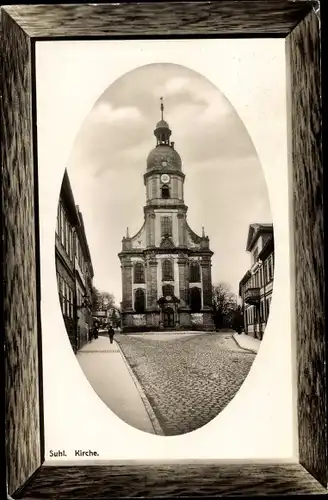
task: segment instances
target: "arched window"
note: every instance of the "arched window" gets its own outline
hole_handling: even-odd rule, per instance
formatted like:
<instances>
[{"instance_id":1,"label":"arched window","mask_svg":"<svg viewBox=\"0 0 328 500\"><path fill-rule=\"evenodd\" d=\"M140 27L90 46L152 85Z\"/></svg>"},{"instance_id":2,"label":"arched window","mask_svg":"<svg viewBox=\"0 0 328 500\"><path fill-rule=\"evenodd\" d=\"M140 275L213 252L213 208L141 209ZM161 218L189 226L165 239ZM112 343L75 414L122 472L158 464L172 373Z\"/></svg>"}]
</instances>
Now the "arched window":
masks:
<instances>
[{"instance_id":1,"label":"arched window","mask_svg":"<svg viewBox=\"0 0 328 500\"><path fill-rule=\"evenodd\" d=\"M190 267L190 282L193 283L199 282L201 281L200 276L200 267L198 262L191 262Z\"/></svg>"},{"instance_id":2,"label":"arched window","mask_svg":"<svg viewBox=\"0 0 328 500\"><path fill-rule=\"evenodd\" d=\"M172 262L169 260L164 260L162 264L162 280L165 281L170 281L174 279L173 268L173 262Z\"/></svg>"},{"instance_id":3,"label":"arched window","mask_svg":"<svg viewBox=\"0 0 328 500\"><path fill-rule=\"evenodd\" d=\"M139 262L137 262L134 266L134 283L138 284L143 283L145 282L144 267L143 263Z\"/></svg>"},{"instance_id":4,"label":"arched window","mask_svg":"<svg viewBox=\"0 0 328 500\"><path fill-rule=\"evenodd\" d=\"M192 287L190 291L190 304L191 310L193 313L197 313L201 311L201 289L196 287Z\"/></svg>"},{"instance_id":5,"label":"arched window","mask_svg":"<svg viewBox=\"0 0 328 500\"><path fill-rule=\"evenodd\" d=\"M169 296L173 296L174 294L174 287L175 286L166 284L162 287L163 295L164 297Z\"/></svg>"},{"instance_id":6,"label":"arched window","mask_svg":"<svg viewBox=\"0 0 328 500\"><path fill-rule=\"evenodd\" d=\"M172 236L172 217L167 216L163 216L162 218L161 216L161 236L163 237Z\"/></svg>"},{"instance_id":7,"label":"arched window","mask_svg":"<svg viewBox=\"0 0 328 500\"><path fill-rule=\"evenodd\" d=\"M137 313L144 313L145 311L145 293L143 289L137 289L135 292L135 297L134 308Z\"/></svg>"},{"instance_id":8,"label":"arched window","mask_svg":"<svg viewBox=\"0 0 328 500\"><path fill-rule=\"evenodd\" d=\"M163 185L165 186L162 186L161 190L162 198L164 199L166 199L170 198L170 191L168 186L167 185Z\"/></svg>"}]
</instances>

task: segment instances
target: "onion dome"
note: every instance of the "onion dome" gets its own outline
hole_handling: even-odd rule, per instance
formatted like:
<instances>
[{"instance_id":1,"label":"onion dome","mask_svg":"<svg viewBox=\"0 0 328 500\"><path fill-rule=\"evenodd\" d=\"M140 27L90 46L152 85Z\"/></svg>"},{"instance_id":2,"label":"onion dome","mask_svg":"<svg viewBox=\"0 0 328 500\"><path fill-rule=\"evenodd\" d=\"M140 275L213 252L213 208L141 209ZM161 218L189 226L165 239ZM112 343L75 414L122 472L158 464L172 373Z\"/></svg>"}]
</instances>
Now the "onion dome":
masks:
<instances>
[{"instance_id":1,"label":"onion dome","mask_svg":"<svg viewBox=\"0 0 328 500\"><path fill-rule=\"evenodd\" d=\"M162 145L160 144L153 149L149 154L147 160L147 171L154 169L167 170L175 169L181 170L182 164L180 156L177 152L171 145Z\"/></svg>"}]
</instances>

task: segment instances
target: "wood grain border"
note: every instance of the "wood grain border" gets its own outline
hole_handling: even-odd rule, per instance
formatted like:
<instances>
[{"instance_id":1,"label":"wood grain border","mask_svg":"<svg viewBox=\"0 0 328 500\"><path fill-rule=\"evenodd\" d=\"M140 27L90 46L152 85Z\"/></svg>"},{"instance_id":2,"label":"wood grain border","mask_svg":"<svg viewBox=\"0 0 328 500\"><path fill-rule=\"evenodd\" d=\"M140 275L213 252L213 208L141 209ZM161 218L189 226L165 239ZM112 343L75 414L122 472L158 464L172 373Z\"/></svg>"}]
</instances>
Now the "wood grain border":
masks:
<instances>
[{"instance_id":1,"label":"wood grain border","mask_svg":"<svg viewBox=\"0 0 328 500\"><path fill-rule=\"evenodd\" d=\"M323 178L322 145L320 22L315 10L319 3L306 0L223 0L219 2L157 2L106 4L24 5L1 8L2 43L1 54L1 162L2 174L1 209L3 299L1 304L5 383L4 388L7 476L8 493L17 498L73 498L143 497L243 495L282 495L306 493L327 493L327 380L326 365L327 359L324 314L325 295L324 286ZM38 223L38 202L35 113L35 76L34 57L35 43L40 40L135 38L274 37L286 38L289 106L288 110L294 222L295 310L296 321L299 437L299 464L258 464L254 465L220 464L140 465L83 467L43 467L42 362L41 349Z\"/></svg>"},{"instance_id":2,"label":"wood grain border","mask_svg":"<svg viewBox=\"0 0 328 500\"><path fill-rule=\"evenodd\" d=\"M3 42L1 53L1 116L2 240L3 296L2 329L4 337L5 385L5 443L7 459L7 476L9 491L20 485L39 467L42 460L41 447L41 427L39 394L41 374L39 370L39 337L38 311L36 221L35 198L35 174L33 152L32 80L31 61L32 48L31 40L10 16L6 14L1 17Z\"/></svg>"}]
</instances>

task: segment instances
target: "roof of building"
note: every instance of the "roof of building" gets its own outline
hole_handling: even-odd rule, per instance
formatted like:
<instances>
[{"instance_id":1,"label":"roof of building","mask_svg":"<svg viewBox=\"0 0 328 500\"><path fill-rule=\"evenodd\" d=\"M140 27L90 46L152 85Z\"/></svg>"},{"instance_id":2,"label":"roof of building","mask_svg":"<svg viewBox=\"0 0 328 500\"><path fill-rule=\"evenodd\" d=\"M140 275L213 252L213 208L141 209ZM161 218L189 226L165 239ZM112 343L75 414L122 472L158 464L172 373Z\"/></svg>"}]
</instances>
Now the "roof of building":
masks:
<instances>
[{"instance_id":1,"label":"roof of building","mask_svg":"<svg viewBox=\"0 0 328 500\"><path fill-rule=\"evenodd\" d=\"M75 226L78 222L78 216L77 212L74 198L67 170L65 168L60 194L60 198L62 202L65 206L67 210L67 214L70 221Z\"/></svg>"},{"instance_id":2,"label":"roof of building","mask_svg":"<svg viewBox=\"0 0 328 500\"><path fill-rule=\"evenodd\" d=\"M92 278L94 274L94 273L89 246L87 240L84 223L83 216L81 212L80 211L78 206L76 206L77 213L78 215L79 223L77 226L77 231L83 250L85 258L87 259L91 267Z\"/></svg>"},{"instance_id":3,"label":"roof of building","mask_svg":"<svg viewBox=\"0 0 328 500\"><path fill-rule=\"evenodd\" d=\"M65 206L67 210L67 214L70 222L75 227L79 237L85 256L89 262L91 266L91 273L93 278L94 272L89 248L86 236L83 217L78 207L75 203L74 197L72 189L67 170L65 169L64 175L61 188L60 197L61 201Z\"/></svg>"},{"instance_id":4,"label":"roof of building","mask_svg":"<svg viewBox=\"0 0 328 500\"><path fill-rule=\"evenodd\" d=\"M253 248L258 238L261 234L269 233L273 234L273 224L271 223L253 223L255 224L250 224L249 229L246 247L246 249L249 253Z\"/></svg>"},{"instance_id":5,"label":"roof of building","mask_svg":"<svg viewBox=\"0 0 328 500\"><path fill-rule=\"evenodd\" d=\"M156 129L161 128L165 128L169 129L169 125L166 121L162 119L162 120L159 121L156 125Z\"/></svg>"},{"instance_id":6,"label":"roof of building","mask_svg":"<svg viewBox=\"0 0 328 500\"><path fill-rule=\"evenodd\" d=\"M258 256L258 258L262 261L264 261L274 250L274 238L272 233L272 236L269 237L261 251Z\"/></svg>"},{"instance_id":7,"label":"roof of building","mask_svg":"<svg viewBox=\"0 0 328 500\"><path fill-rule=\"evenodd\" d=\"M240 282L241 285L245 284L248 280L250 278L251 274L250 270L247 270L243 277L240 281Z\"/></svg>"},{"instance_id":8,"label":"roof of building","mask_svg":"<svg viewBox=\"0 0 328 500\"><path fill-rule=\"evenodd\" d=\"M166 170L181 170L182 166L181 158L177 151L170 145L166 144L160 144L153 149L149 154L147 160L147 171L155 169ZM163 161L167 163L167 165L163 165Z\"/></svg>"},{"instance_id":9,"label":"roof of building","mask_svg":"<svg viewBox=\"0 0 328 500\"><path fill-rule=\"evenodd\" d=\"M239 285L239 296L241 296L241 290L243 285L248 281L251 276L251 274L250 270L247 270L242 279L240 280Z\"/></svg>"},{"instance_id":10,"label":"roof of building","mask_svg":"<svg viewBox=\"0 0 328 500\"><path fill-rule=\"evenodd\" d=\"M179 154L174 148L174 142L170 142L171 131L168 123L163 116L164 109L163 98L161 98L161 119L157 122L154 133L157 139L157 145L149 154L147 160L147 171L159 169L162 170L181 170L182 162Z\"/></svg>"}]
</instances>

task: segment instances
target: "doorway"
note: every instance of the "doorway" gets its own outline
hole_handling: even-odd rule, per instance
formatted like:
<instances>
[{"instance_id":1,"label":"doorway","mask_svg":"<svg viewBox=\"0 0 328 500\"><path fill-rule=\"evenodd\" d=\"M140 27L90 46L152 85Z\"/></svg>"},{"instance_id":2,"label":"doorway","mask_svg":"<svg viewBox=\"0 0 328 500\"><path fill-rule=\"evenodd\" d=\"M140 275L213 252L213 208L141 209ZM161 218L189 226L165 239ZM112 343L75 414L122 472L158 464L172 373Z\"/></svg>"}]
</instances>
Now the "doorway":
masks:
<instances>
[{"instance_id":1,"label":"doorway","mask_svg":"<svg viewBox=\"0 0 328 500\"><path fill-rule=\"evenodd\" d=\"M174 310L171 308L166 308L164 311L164 328L172 328L175 326L174 317Z\"/></svg>"}]
</instances>

